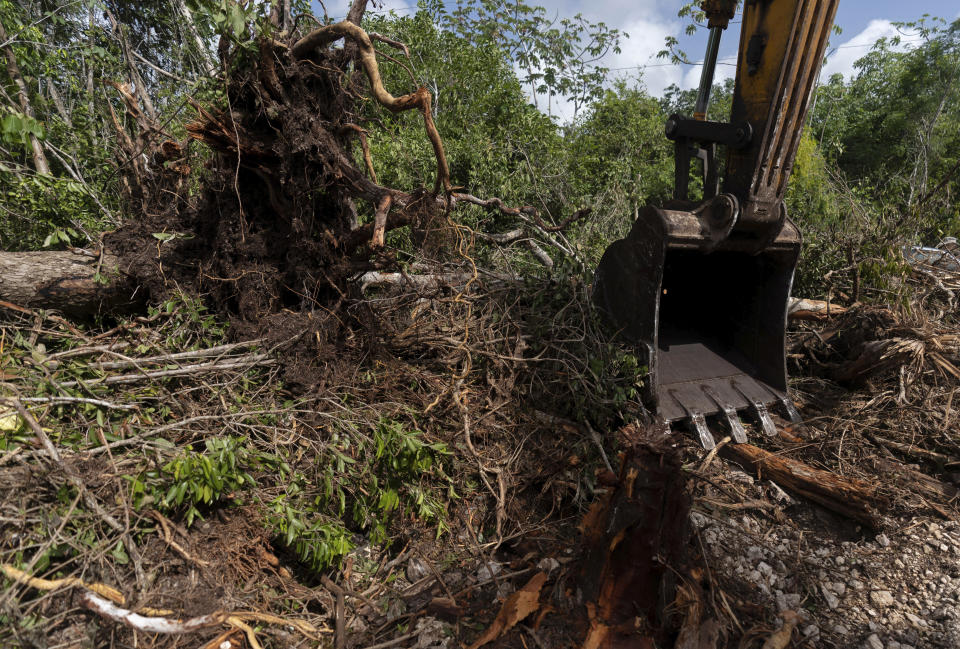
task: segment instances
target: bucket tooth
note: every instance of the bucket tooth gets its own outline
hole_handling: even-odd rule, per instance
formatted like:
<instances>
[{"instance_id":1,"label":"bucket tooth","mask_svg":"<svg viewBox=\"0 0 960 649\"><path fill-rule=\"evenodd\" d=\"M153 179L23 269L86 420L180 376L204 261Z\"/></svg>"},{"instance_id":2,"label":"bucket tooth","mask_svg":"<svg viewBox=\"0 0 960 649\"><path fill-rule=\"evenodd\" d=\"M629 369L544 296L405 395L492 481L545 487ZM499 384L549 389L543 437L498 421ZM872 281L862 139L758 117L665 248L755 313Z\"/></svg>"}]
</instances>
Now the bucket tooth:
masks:
<instances>
[{"instance_id":1,"label":"bucket tooth","mask_svg":"<svg viewBox=\"0 0 960 649\"><path fill-rule=\"evenodd\" d=\"M765 405L762 402L758 401L752 404L752 410L759 420L764 434L770 437L775 437L778 435L776 427Z\"/></svg>"},{"instance_id":2,"label":"bucket tooth","mask_svg":"<svg viewBox=\"0 0 960 649\"><path fill-rule=\"evenodd\" d=\"M706 426L706 421L704 415L698 412L692 412L690 416L689 420L696 432L704 449L709 451L715 448L716 444L715 439Z\"/></svg>"},{"instance_id":3,"label":"bucket tooth","mask_svg":"<svg viewBox=\"0 0 960 649\"><path fill-rule=\"evenodd\" d=\"M785 397L779 400L787 414L789 421L794 424L798 424L802 423L802 417L789 397Z\"/></svg>"},{"instance_id":4,"label":"bucket tooth","mask_svg":"<svg viewBox=\"0 0 960 649\"><path fill-rule=\"evenodd\" d=\"M725 401L708 385L701 385L701 389L710 399L723 413L732 437L736 443L747 443L746 432L740 420L735 406Z\"/></svg>"},{"instance_id":5,"label":"bucket tooth","mask_svg":"<svg viewBox=\"0 0 960 649\"><path fill-rule=\"evenodd\" d=\"M747 439L746 432L735 409L729 406L724 409L724 414L734 442L738 444L746 443Z\"/></svg>"}]
</instances>

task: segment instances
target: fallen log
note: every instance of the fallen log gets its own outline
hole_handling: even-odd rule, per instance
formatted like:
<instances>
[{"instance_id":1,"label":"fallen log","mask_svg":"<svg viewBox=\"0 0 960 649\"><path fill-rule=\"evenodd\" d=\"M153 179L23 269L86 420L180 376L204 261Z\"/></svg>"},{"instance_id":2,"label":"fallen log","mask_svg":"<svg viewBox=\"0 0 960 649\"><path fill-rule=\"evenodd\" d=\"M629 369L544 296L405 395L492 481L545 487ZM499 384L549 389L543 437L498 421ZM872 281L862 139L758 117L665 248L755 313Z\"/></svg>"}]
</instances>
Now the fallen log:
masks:
<instances>
[{"instance_id":1,"label":"fallen log","mask_svg":"<svg viewBox=\"0 0 960 649\"><path fill-rule=\"evenodd\" d=\"M0 300L20 307L56 310L73 317L88 318L99 313L136 310L140 305L135 298L136 290L127 276L120 270L119 259L108 252L100 253L77 249L66 251L17 252L0 252Z\"/></svg>"},{"instance_id":2,"label":"fallen log","mask_svg":"<svg viewBox=\"0 0 960 649\"><path fill-rule=\"evenodd\" d=\"M143 306L142 300L136 300L136 286L129 276L120 269L120 259L109 251L97 252L88 250L75 249L66 251L10 252L0 251L0 300L22 307L57 310L68 316L86 318L99 313L135 311ZM411 284L413 288L431 288L451 282L461 282L470 277L460 273L426 276L406 275L370 271L360 278L361 290L365 292L370 286L386 284ZM788 309L789 318L793 320L821 320L846 312L846 307L823 301L791 297ZM358 241L349 240L347 248L372 235L372 225L358 227L355 233ZM401 224L387 224L387 230ZM491 240L497 235L487 235Z\"/></svg>"},{"instance_id":3,"label":"fallen log","mask_svg":"<svg viewBox=\"0 0 960 649\"><path fill-rule=\"evenodd\" d=\"M815 468L785 456L775 454L749 444L729 444L720 450L721 457L734 462L746 469L757 473L758 477L771 480L784 489L814 502L832 511L876 529L881 527L880 511L888 504L886 498L880 494L877 485L851 478L847 478L825 470Z\"/></svg>"}]
</instances>

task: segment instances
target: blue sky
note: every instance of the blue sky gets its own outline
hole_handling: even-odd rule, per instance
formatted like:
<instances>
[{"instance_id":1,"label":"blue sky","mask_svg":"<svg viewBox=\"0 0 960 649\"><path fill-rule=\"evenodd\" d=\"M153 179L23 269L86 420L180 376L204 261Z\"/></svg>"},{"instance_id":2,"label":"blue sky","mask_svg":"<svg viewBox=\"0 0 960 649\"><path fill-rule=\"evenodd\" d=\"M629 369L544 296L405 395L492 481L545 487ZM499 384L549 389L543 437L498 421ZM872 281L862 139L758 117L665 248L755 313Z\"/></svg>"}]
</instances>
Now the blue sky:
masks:
<instances>
[{"instance_id":1,"label":"blue sky","mask_svg":"<svg viewBox=\"0 0 960 649\"><path fill-rule=\"evenodd\" d=\"M700 60L705 44L705 29L692 37L682 36L685 23L676 15L684 0L526 0L531 4L543 5L551 14L561 17L582 13L591 20L603 21L628 33L631 37L622 43L622 53L608 56L605 64L612 70L611 74L631 78L641 72L643 81L651 93L658 94L667 86L674 83L685 88L696 87L701 69L696 65L670 65L655 57L669 34L681 38L681 48L693 59ZM853 70L854 62L866 53L877 38L895 36L899 33L892 23L913 21L925 14L951 19L960 18L960 6L956 0L917 0L910 2L887 0L840 0L836 21L843 33L833 36L823 76L839 73L849 75ZM738 33L735 25L731 25L722 42L717 78L733 75ZM416 0L382 0L373 11L396 10L399 14L416 10ZM329 0L324 2L332 18L344 17L349 0ZM908 48L911 38L908 34L899 34ZM560 108L560 118L566 118L565 107Z\"/></svg>"}]
</instances>

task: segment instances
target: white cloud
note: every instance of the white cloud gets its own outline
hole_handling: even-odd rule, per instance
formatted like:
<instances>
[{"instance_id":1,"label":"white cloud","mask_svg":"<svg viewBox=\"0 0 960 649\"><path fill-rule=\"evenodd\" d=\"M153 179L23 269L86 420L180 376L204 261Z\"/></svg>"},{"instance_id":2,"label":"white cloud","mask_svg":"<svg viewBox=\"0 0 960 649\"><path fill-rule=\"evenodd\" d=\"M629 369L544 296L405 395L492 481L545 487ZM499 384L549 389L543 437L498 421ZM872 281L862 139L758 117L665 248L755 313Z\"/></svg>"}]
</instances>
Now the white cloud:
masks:
<instances>
[{"instance_id":1,"label":"white cloud","mask_svg":"<svg viewBox=\"0 0 960 649\"><path fill-rule=\"evenodd\" d=\"M889 20L881 19L874 19L859 33L837 46L829 47L827 55L827 61L821 72L821 79L825 81L834 74L839 73L849 80L855 72L854 67L855 62L869 53L870 49L879 38L901 37L901 43L895 49L902 52L912 46L910 35L901 33Z\"/></svg>"},{"instance_id":2,"label":"white cloud","mask_svg":"<svg viewBox=\"0 0 960 649\"><path fill-rule=\"evenodd\" d=\"M630 36L621 45L622 53L611 55L605 64L616 72L632 76L640 75L648 90L657 94L664 88L674 83L679 84L683 83L684 69L677 65L667 65L667 59L657 59L657 53L664 49L665 37L679 33L681 28L677 20L642 18L633 19L625 23L622 29Z\"/></svg>"}]
</instances>

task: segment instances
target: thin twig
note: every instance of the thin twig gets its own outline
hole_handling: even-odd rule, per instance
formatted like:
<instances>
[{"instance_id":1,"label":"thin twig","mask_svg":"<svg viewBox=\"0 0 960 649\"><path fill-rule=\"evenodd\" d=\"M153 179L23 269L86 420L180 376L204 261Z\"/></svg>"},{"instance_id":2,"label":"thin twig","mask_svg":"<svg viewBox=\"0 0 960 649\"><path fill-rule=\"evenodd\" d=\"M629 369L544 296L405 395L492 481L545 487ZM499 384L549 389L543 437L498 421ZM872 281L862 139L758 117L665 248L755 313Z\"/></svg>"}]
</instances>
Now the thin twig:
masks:
<instances>
[{"instance_id":1,"label":"thin twig","mask_svg":"<svg viewBox=\"0 0 960 649\"><path fill-rule=\"evenodd\" d=\"M419 632L413 631L384 642L379 643L365 647L364 649L387 649L403 643L417 636Z\"/></svg>"},{"instance_id":2,"label":"thin twig","mask_svg":"<svg viewBox=\"0 0 960 649\"><path fill-rule=\"evenodd\" d=\"M103 520L106 524L120 535L134 566L140 588L146 587L146 576L143 572L141 557L126 528L107 512L88 489L83 481L72 465L65 462L41 426L19 399L0 397L0 402L11 404L32 430L52 461L60 467L67 479L77 490L82 496L85 504Z\"/></svg>"},{"instance_id":3,"label":"thin twig","mask_svg":"<svg viewBox=\"0 0 960 649\"><path fill-rule=\"evenodd\" d=\"M240 356L225 362L219 361L189 365L178 368L145 372L141 374L125 374L80 381L69 381L56 384L61 388L76 387L81 384L86 386L126 384L162 378L168 378L239 369L247 369L258 365L265 366L275 365L277 361L268 354L252 354L244 356Z\"/></svg>"},{"instance_id":4,"label":"thin twig","mask_svg":"<svg viewBox=\"0 0 960 649\"><path fill-rule=\"evenodd\" d=\"M134 410L139 407L135 405L120 404L98 399L90 398L61 396L55 397L21 397L20 401L28 403L46 403L52 405L83 404L94 405L103 408L117 410Z\"/></svg>"},{"instance_id":5,"label":"thin twig","mask_svg":"<svg viewBox=\"0 0 960 649\"><path fill-rule=\"evenodd\" d=\"M212 357L220 357L236 349L254 347L262 343L263 339L252 340L189 351L121 361L99 362L91 363L92 367L103 370L114 369L123 369L151 364L166 364L175 363L183 360ZM101 349L105 353L113 353L111 348Z\"/></svg>"}]
</instances>

